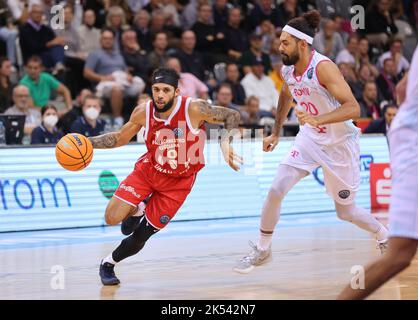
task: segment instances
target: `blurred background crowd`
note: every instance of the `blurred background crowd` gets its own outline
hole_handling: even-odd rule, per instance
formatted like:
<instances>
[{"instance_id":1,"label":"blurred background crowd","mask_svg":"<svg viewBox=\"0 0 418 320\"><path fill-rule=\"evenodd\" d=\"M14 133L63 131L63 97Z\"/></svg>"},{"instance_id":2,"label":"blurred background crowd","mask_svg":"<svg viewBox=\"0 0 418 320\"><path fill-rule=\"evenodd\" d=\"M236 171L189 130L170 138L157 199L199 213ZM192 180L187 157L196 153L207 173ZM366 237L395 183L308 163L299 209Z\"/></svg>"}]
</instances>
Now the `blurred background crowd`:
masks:
<instances>
[{"instance_id":1,"label":"blurred background crowd","mask_svg":"<svg viewBox=\"0 0 418 320\"><path fill-rule=\"evenodd\" d=\"M322 15L321 27L314 39L313 48L333 60L338 66L361 106L361 118L355 121L366 133L386 133L397 110L395 86L409 67L411 58L417 42L418 0L376 0L372 1L330 0L211 0L74 0L70 1L36 0L0 0L0 115L25 115L24 143L55 143L64 133L75 132L90 136L116 130L121 127L137 104L150 98L150 77L154 69L160 66L167 66L176 70L180 76L179 88L182 95L210 100L214 104L238 110L241 114L241 128L264 129L266 135L274 122L274 115L283 81L281 74L282 61L278 50L281 30L289 20L311 9L318 9ZM365 14L364 28L353 30L351 20L358 11L349 11L355 5L363 6ZM294 135L299 130L292 110L281 134ZM60 20L53 9L56 4L64 5L64 20Z\"/></svg>"}]
</instances>

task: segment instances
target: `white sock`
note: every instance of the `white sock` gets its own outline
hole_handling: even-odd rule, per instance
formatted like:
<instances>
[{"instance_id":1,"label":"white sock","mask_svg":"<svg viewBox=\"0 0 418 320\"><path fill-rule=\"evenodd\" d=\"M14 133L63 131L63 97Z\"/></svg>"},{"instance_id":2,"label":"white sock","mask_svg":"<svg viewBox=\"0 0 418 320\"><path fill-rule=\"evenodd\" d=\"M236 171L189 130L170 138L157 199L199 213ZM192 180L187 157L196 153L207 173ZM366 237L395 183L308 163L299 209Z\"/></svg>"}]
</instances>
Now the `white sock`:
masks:
<instances>
[{"instance_id":1,"label":"white sock","mask_svg":"<svg viewBox=\"0 0 418 320\"><path fill-rule=\"evenodd\" d=\"M118 263L114 261L112 255L112 254L111 252L108 256L103 259L102 263L103 265L106 261L107 262L114 265Z\"/></svg>"},{"instance_id":2,"label":"white sock","mask_svg":"<svg viewBox=\"0 0 418 320\"><path fill-rule=\"evenodd\" d=\"M135 217L140 217L144 215L145 213L145 208L146 206L144 202L141 202L138 206L138 208L135 214L132 215Z\"/></svg>"},{"instance_id":3,"label":"white sock","mask_svg":"<svg viewBox=\"0 0 418 320\"><path fill-rule=\"evenodd\" d=\"M258 249L263 251L267 250L270 246L272 241L272 235L274 234L268 234L261 232L260 231L259 241L258 239L257 247Z\"/></svg>"}]
</instances>

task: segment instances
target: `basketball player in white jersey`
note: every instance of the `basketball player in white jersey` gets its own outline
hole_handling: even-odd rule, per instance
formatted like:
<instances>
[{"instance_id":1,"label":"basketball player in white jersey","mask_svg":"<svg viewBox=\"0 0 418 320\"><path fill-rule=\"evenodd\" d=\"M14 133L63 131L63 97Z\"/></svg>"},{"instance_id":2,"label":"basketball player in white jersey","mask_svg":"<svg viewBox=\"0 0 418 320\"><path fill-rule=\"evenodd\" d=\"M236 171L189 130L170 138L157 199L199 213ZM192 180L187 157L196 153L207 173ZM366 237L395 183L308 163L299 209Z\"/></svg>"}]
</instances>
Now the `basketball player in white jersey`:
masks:
<instances>
[{"instance_id":1,"label":"basketball player in white jersey","mask_svg":"<svg viewBox=\"0 0 418 320\"><path fill-rule=\"evenodd\" d=\"M360 108L338 68L331 60L312 49L312 41L320 21L319 11L311 11L289 21L282 31L279 48L283 61L282 75L285 81L281 91L277 110L275 127L272 135L263 140L263 151L272 151L278 143L280 130L294 99L297 103L296 112L300 125L300 130L290 151L279 166L266 200L264 204L261 218L259 239L257 244L250 244L253 250L239 261L234 270L241 273L248 273L256 266L267 262L271 256L271 248L272 234L279 219L281 203L284 197L295 184L319 166L323 168L326 191L333 198L338 217L353 223L374 235L383 253L387 243L387 229L366 210L355 205L354 199L360 180L359 155L359 142L360 130L353 125L352 120L360 116Z\"/></svg>"},{"instance_id":2,"label":"basketball player in white jersey","mask_svg":"<svg viewBox=\"0 0 418 320\"><path fill-rule=\"evenodd\" d=\"M418 46L414 54L409 74L397 86L398 102L403 102L398 113L393 121L388 135L390 147L392 178L392 192L389 215L390 232L387 253L381 258L367 266L365 272L365 289L353 290L349 285L345 288L338 298L343 299L361 299L366 297L384 283L409 266L416 253L418 245L418 181L417 177L418 169ZM406 96L404 102L403 97L399 97L399 92L404 90L406 84Z\"/></svg>"}]
</instances>

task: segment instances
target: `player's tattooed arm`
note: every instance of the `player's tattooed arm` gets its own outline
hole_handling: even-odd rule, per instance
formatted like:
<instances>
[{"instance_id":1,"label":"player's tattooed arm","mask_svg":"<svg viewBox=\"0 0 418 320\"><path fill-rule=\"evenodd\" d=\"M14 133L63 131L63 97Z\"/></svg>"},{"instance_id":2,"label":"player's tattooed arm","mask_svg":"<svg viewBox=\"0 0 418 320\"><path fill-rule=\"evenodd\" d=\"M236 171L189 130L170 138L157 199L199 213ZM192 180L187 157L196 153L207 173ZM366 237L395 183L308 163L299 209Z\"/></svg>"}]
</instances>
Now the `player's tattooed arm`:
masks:
<instances>
[{"instance_id":1,"label":"player's tattooed arm","mask_svg":"<svg viewBox=\"0 0 418 320\"><path fill-rule=\"evenodd\" d=\"M204 100L196 100L191 104L190 113L190 118L200 123L204 121L215 124L223 124L225 128L221 132L220 146L225 160L233 170L238 171L239 169L239 164L243 164L243 159L235 153L231 145L234 134L233 130L238 129L240 121L240 113L235 110L218 106L213 106Z\"/></svg>"},{"instance_id":2,"label":"player's tattooed arm","mask_svg":"<svg viewBox=\"0 0 418 320\"><path fill-rule=\"evenodd\" d=\"M138 133L141 128L145 123L146 117L145 104L136 107L133 112L129 120L119 131L107 133L99 136L89 138L94 148L99 149L116 148L125 145Z\"/></svg>"}]
</instances>

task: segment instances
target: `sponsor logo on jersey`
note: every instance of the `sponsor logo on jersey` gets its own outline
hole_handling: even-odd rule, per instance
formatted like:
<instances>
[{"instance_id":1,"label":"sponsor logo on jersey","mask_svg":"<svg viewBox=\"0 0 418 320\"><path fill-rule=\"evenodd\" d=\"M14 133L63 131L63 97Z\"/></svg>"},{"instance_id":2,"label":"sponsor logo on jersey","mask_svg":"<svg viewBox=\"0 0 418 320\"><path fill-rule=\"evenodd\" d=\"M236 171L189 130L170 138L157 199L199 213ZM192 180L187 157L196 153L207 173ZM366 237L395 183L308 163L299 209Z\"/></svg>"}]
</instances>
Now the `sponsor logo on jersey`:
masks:
<instances>
[{"instance_id":1,"label":"sponsor logo on jersey","mask_svg":"<svg viewBox=\"0 0 418 320\"><path fill-rule=\"evenodd\" d=\"M136 197L136 198L140 198L141 196L140 194L136 193L134 188L132 186L128 186L124 184L121 184L119 187L120 189L125 190L125 191L130 193Z\"/></svg>"},{"instance_id":2,"label":"sponsor logo on jersey","mask_svg":"<svg viewBox=\"0 0 418 320\"><path fill-rule=\"evenodd\" d=\"M160 223L163 224L167 224L169 222L170 218L168 215L162 215L160 218Z\"/></svg>"},{"instance_id":3,"label":"sponsor logo on jersey","mask_svg":"<svg viewBox=\"0 0 418 320\"><path fill-rule=\"evenodd\" d=\"M340 190L338 194L340 198L345 199L347 199L350 195L350 191L348 190Z\"/></svg>"},{"instance_id":4,"label":"sponsor logo on jersey","mask_svg":"<svg viewBox=\"0 0 418 320\"><path fill-rule=\"evenodd\" d=\"M312 79L313 76L313 72L314 68L312 67L307 71L307 75L308 79Z\"/></svg>"}]
</instances>

